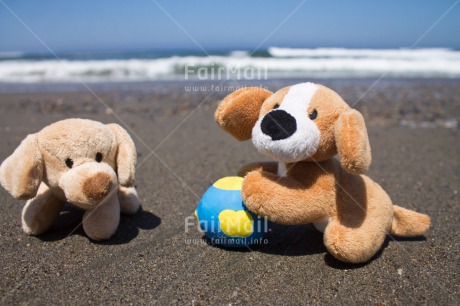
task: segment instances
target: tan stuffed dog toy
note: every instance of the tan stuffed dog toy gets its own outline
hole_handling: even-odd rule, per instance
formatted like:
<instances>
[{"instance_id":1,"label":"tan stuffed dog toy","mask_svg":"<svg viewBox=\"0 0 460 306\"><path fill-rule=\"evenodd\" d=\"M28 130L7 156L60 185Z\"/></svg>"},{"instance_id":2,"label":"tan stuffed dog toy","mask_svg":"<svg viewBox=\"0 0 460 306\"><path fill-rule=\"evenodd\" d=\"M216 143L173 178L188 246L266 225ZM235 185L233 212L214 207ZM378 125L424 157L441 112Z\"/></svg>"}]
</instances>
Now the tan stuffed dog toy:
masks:
<instances>
[{"instance_id":1,"label":"tan stuffed dog toy","mask_svg":"<svg viewBox=\"0 0 460 306\"><path fill-rule=\"evenodd\" d=\"M117 124L104 124L94 121L82 119L67 119L49 125L36 134L28 135L14 152L0 165L0 183L16 199L28 200L22 212L22 227L25 232L32 235L39 235L48 230L59 215L65 200L79 208L86 210L82 222L85 233L93 240L108 240L116 231L120 218L120 211L132 215L138 210L140 203L134 186L135 166L137 157L134 143L126 131Z\"/></svg>"},{"instance_id":2,"label":"tan stuffed dog toy","mask_svg":"<svg viewBox=\"0 0 460 306\"><path fill-rule=\"evenodd\" d=\"M393 205L389 196L379 185L363 174L368 170L371 162L371 151L364 119L359 112L349 107L337 93L321 85L309 82L283 88L274 93L258 88L243 88L227 96L220 104L215 114L215 118L220 127L239 140L251 139L258 151L275 159L280 163L254 163L243 167L238 173L245 177L242 189L242 196L248 209L275 222L283 224L299 224L314 223L316 228L324 232L324 242L329 252L339 260L352 263L366 262L381 248L387 233L400 236L421 236L429 229L430 220L428 216ZM333 158L338 153L339 159Z\"/></svg>"}]
</instances>

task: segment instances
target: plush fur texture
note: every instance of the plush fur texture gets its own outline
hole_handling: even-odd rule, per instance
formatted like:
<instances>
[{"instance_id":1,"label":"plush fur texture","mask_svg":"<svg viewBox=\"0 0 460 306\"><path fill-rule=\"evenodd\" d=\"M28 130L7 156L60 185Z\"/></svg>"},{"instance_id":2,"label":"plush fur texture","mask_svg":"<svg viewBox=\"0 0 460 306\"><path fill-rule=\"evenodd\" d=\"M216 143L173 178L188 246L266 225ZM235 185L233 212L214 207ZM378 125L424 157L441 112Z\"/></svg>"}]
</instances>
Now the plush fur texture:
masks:
<instances>
[{"instance_id":1,"label":"plush fur texture","mask_svg":"<svg viewBox=\"0 0 460 306\"><path fill-rule=\"evenodd\" d=\"M252 128L259 117L258 113L263 102L267 98L271 95L271 92L260 88L244 88L227 96L220 104L216 112L215 118L219 125L225 130L231 133L236 138L239 140L247 140L251 138Z\"/></svg>"},{"instance_id":2,"label":"plush fur texture","mask_svg":"<svg viewBox=\"0 0 460 306\"><path fill-rule=\"evenodd\" d=\"M296 162L304 159L312 155L316 152L319 145L320 133L317 127L309 117L305 116L305 112L308 108L314 95L318 88L315 84L309 83L307 84L301 84L292 86L277 107L263 116L257 121L252 130L252 140L256 148L262 153L282 162Z\"/></svg>"},{"instance_id":3,"label":"plush fur texture","mask_svg":"<svg viewBox=\"0 0 460 306\"><path fill-rule=\"evenodd\" d=\"M140 203L137 193L133 186L135 178L136 150L133 141L125 130L117 124L105 125L99 122L83 119L67 119L55 123L34 134L27 136L16 150L0 165L0 183L15 198L28 200L22 212L22 225L25 232L32 235L38 235L47 231L60 212L66 201L86 211L82 222L85 233L93 240L108 240L115 232L119 224L120 212L132 214L138 210Z\"/></svg>"},{"instance_id":4,"label":"plush fur texture","mask_svg":"<svg viewBox=\"0 0 460 306\"><path fill-rule=\"evenodd\" d=\"M262 95L258 88L247 88L235 92L225 98L218 108L215 115L217 123L238 140L247 140L248 136L263 137L263 142L259 139L253 140L254 145L263 153L285 164L287 171L284 175L278 175L279 166L275 163L253 163L242 167L238 174L245 177L242 190L242 196L247 207L256 214L267 217L272 221L283 224L297 224L314 223L320 230L324 230L324 242L329 252L339 260L352 263L361 263L370 260L382 246L387 233L403 236L415 236L422 235L428 230L430 223L429 217L394 205L388 195L379 185L363 174L368 170L371 162L371 151L364 120L361 114L347 105L337 93L321 85L309 83L304 83L281 89L270 96L265 90ZM285 110L296 119L297 130L292 130L293 123L283 117L279 121L271 119L278 117L271 115L280 109ZM258 125L268 116L272 116L269 123L275 126L265 127L264 132ZM314 141L306 139L308 133L315 134L317 129L320 138ZM312 124L315 128L307 128ZM338 159L334 158L338 153Z\"/></svg>"}]
</instances>

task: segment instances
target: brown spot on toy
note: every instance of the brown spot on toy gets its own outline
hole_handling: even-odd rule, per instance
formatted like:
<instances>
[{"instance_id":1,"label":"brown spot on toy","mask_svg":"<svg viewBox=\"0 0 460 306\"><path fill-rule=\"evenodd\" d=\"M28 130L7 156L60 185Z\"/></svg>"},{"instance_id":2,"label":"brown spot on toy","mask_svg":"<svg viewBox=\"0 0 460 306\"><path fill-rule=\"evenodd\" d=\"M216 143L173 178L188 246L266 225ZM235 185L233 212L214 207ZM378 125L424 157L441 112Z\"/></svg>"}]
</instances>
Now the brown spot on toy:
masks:
<instances>
[{"instance_id":1,"label":"brown spot on toy","mask_svg":"<svg viewBox=\"0 0 460 306\"><path fill-rule=\"evenodd\" d=\"M95 200L99 200L103 198L108 194L112 187L112 183L110 175L103 173L99 173L87 179L83 183L82 190L85 195L90 199Z\"/></svg>"}]
</instances>

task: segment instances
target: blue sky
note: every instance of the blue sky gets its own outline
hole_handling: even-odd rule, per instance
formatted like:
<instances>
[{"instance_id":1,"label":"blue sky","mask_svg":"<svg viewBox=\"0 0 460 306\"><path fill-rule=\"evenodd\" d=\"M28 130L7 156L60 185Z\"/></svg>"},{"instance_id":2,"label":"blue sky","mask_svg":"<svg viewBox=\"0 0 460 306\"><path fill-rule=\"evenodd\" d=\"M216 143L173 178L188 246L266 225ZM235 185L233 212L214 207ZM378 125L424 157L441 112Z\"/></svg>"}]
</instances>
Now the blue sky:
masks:
<instances>
[{"instance_id":1,"label":"blue sky","mask_svg":"<svg viewBox=\"0 0 460 306\"><path fill-rule=\"evenodd\" d=\"M272 46L291 47L312 47L389 48L410 47L455 1L450 0L362 1L307 1L281 25L290 13L300 4L302 0L271 1L267 0L197 1L175 1L157 0L167 13L200 45L207 50L218 49L253 49L265 40L261 48ZM197 45L152 0L80 0L76 1L52 0L0 0L0 52L11 51L46 52L46 48L5 7L4 3L54 51L84 51L105 50L172 49L178 48L197 49ZM433 28L416 47L441 47L460 48L460 3Z\"/></svg>"}]
</instances>

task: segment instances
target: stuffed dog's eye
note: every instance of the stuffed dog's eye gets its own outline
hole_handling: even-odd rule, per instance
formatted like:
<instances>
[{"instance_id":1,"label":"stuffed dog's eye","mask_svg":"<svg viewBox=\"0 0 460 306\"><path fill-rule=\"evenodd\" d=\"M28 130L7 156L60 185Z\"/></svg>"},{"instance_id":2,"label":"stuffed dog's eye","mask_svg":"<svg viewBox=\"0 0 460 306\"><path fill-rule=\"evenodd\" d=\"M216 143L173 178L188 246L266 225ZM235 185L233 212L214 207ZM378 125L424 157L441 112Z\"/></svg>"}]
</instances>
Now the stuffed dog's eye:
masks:
<instances>
[{"instance_id":1,"label":"stuffed dog's eye","mask_svg":"<svg viewBox=\"0 0 460 306\"><path fill-rule=\"evenodd\" d=\"M316 109L315 108L312 112L312 113L309 114L309 118L312 120L315 120L317 117L318 113Z\"/></svg>"},{"instance_id":2,"label":"stuffed dog's eye","mask_svg":"<svg viewBox=\"0 0 460 306\"><path fill-rule=\"evenodd\" d=\"M95 158L97 162L101 162L103 157L101 153L99 151L96 155L96 158Z\"/></svg>"},{"instance_id":3,"label":"stuffed dog's eye","mask_svg":"<svg viewBox=\"0 0 460 306\"><path fill-rule=\"evenodd\" d=\"M278 107L281 106L277 103L276 103L273 108L274 109L280 108Z\"/></svg>"},{"instance_id":4,"label":"stuffed dog's eye","mask_svg":"<svg viewBox=\"0 0 460 306\"><path fill-rule=\"evenodd\" d=\"M73 164L73 160L69 158L68 157L65 161L66 164L68 168L72 168Z\"/></svg>"}]
</instances>

